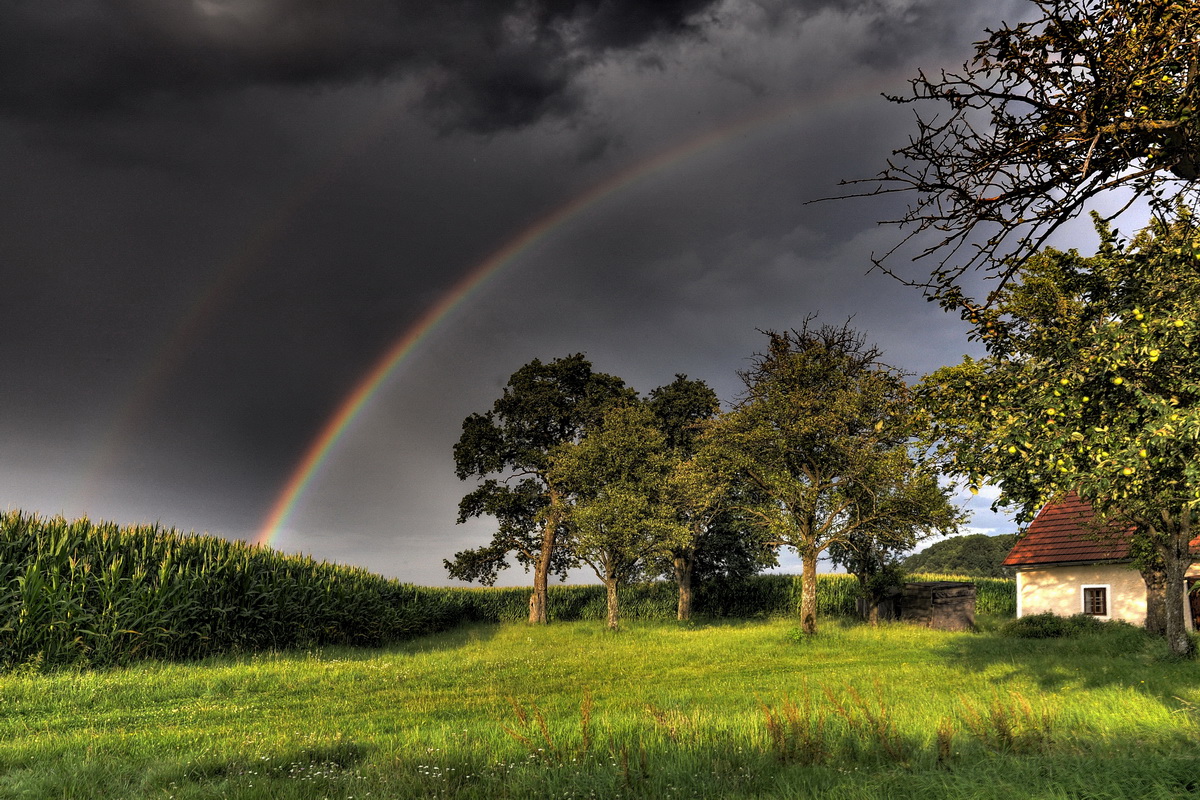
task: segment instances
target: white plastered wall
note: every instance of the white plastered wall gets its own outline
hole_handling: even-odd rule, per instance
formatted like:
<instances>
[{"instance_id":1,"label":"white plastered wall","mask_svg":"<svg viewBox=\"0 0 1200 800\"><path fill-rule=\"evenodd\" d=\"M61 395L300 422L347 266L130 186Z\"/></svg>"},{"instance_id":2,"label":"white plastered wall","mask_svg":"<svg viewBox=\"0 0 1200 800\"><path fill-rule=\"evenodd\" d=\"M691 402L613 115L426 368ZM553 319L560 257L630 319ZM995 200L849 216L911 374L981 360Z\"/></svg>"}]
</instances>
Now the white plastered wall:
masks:
<instances>
[{"instance_id":1,"label":"white plastered wall","mask_svg":"<svg viewBox=\"0 0 1200 800\"><path fill-rule=\"evenodd\" d=\"M1146 588L1139 572L1128 565L1085 565L1023 570L1018 573L1018 612L1020 616L1049 612L1062 616L1083 613L1082 586L1103 586L1108 588L1108 619L1120 619L1136 625L1144 625L1146 613Z\"/></svg>"},{"instance_id":2,"label":"white plastered wall","mask_svg":"<svg viewBox=\"0 0 1200 800\"><path fill-rule=\"evenodd\" d=\"M1193 563L1186 572L1186 579L1200 578L1200 563ZM1188 606L1186 604L1190 601L1185 601L1185 623L1189 630L1196 630L1193 621L1193 616Z\"/></svg>"},{"instance_id":3,"label":"white plastered wall","mask_svg":"<svg viewBox=\"0 0 1200 800\"><path fill-rule=\"evenodd\" d=\"M1049 612L1062 616L1068 616L1082 612L1082 586L1108 586L1109 615L1106 619L1119 619L1138 625L1144 625L1146 612L1146 588L1139 572L1127 564L1068 566L1024 570L1017 572L1017 616ZM1200 578L1200 563L1191 565L1187 573L1188 578ZM1189 630L1193 629L1191 612L1185 608L1185 622Z\"/></svg>"}]
</instances>

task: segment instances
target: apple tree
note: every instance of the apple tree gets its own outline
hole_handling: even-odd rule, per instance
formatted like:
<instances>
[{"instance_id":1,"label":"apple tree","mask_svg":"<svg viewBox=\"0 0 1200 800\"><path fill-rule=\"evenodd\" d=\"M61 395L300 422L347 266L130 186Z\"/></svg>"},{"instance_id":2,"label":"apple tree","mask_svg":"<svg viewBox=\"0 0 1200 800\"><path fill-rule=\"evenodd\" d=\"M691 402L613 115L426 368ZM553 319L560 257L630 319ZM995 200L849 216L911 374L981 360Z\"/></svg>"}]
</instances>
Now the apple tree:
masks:
<instances>
[{"instance_id":1,"label":"apple tree","mask_svg":"<svg viewBox=\"0 0 1200 800\"><path fill-rule=\"evenodd\" d=\"M666 499L690 535L678 541L669 553L652 565L652 571L672 577L678 588L677 620L691 619L696 587L709 580L739 581L776 562L773 550L765 545L755 526L748 524L738 510L753 491L712 445L707 432L709 425L720 413L720 404L714 391L704 381L677 374L673 382L651 391L647 404L664 436L671 462Z\"/></svg>"},{"instance_id":2,"label":"apple tree","mask_svg":"<svg viewBox=\"0 0 1200 800\"><path fill-rule=\"evenodd\" d=\"M663 434L656 428L654 416L644 404L634 403L609 408L578 442L565 442L554 450L548 480L572 494L573 501L555 521L565 527L566 543L573 557L590 567L606 588L608 628L616 630L619 624L618 588L639 576L651 558L671 552L687 539L689 532L666 499L668 479L672 469L672 459Z\"/></svg>"},{"instance_id":3,"label":"apple tree","mask_svg":"<svg viewBox=\"0 0 1200 800\"><path fill-rule=\"evenodd\" d=\"M910 81L910 93L888 99L918 105L917 130L875 178L847 182L864 188L857 196L900 193L911 198L906 214L893 221L907 231L896 248L876 260L879 266L916 236L916 258L933 257L937 263L924 285L947 306L960 306L955 286L969 270L979 266L1008 282L1025 258L1040 250L1059 227L1085 210L1092 201L1117 191L1108 208L1115 218L1140 198L1168 215L1177 202L1196 202L1200 175L1200 6L1192 0L1029 0L1024 21L987 30L973 57L958 70L919 75Z\"/></svg>"},{"instance_id":4,"label":"apple tree","mask_svg":"<svg viewBox=\"0 0 1200 800\"><path fill-rule=\"evenodd\" d=\"M1044 503L1071 490L1092 503L1103 520L1135 526L1135 550L1142 554L1142 567L1162 569L1166 593L1165 630L1172 651L1185 654L1190 646L1184 619L1185 573L1191 562L1189 542L1196 535L1200 493L1200 320L1200 223L1182 207L1171 222L1156 222L1127 242L1098 220L1100 247L1092 257L1047 248L1027 261L1020 276L995 295L990 307L970 312L974 333L985 345L988 356L941 368L925 378L920 391L933 417L932 433L950 470L975 485L985 480L1002 488L998 504L1017 508L1020 521L1028 521Z\"/></svg>"}]
</instances>

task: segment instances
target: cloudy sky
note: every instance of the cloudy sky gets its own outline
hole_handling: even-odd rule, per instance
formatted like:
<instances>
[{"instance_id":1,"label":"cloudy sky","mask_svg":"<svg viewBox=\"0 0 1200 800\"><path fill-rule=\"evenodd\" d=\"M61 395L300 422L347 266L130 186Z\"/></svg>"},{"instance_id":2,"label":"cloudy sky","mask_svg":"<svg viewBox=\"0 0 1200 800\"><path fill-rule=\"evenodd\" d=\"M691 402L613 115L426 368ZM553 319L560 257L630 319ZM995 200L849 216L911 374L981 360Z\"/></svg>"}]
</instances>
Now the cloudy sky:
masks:
<instances>
[{"instance_id":1,"label":"cloudy sky","mask_svg":"<svg viewBox=\"0 0 1200 800\"><path fill-rule=\"evenodd\" d=\"M319 438L381 365L391 362L273 530L273 545L427 584L447 583L440 560L490 537L486 522L455 525L457 501L470 487L454 477L451 450L465 415L489 409L510 374L524 363L579 352L645 394L681 373L708 381L727 402L738 394L737 371L765 341L759 329L789 329L816 312L823 323L851 320L901 368L922 374L969 351L960 324L885 276L868 273L869 255L889 248L898 231L875 222L898 215L893 199L805 204L838 191L838 180L872 176L912 131L912 109L887 103L880 92L902 92L917 69L961 65L986 26L1017 19L1025 3L948 0L463 0L435 3L400 0L8 0L0 15L0 507L167 526L250 540L259 537ZM1011 527L976 498L974 526L998 533Z\"/></svg>"}]
</instances>

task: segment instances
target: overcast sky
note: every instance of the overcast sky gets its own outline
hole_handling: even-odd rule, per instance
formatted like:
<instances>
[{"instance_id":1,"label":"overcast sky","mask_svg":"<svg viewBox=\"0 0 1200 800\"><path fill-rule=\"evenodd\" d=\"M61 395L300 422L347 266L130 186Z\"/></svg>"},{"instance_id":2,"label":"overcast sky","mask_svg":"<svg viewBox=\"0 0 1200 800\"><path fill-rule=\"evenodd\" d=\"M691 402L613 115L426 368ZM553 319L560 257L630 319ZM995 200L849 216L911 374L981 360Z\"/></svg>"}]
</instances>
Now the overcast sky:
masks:
<instances>
[{"instance_id":1,"label":"overcast sky","mask_svg":"<svg viewBox=\"0 0 1200 800\"><path fill-rule=\"evenodd\" d=\"M0 508L148 523L253 540L321 431L383 358L468 275L497 266L410 348L331 449L274 539L275 546L425 584L448 583L441 560L491 537L486 521L456 526L457 500L472 487L454 476L451 452L464 416L489 409L510 374L527 361L580 353L645 394L681 373L708 381L728 403L738 392L736 372L765 341L760 329L790 329L812 314L833 325L850 318L894 365L919 375L969 352L961 324L886 276L868 273L870 253L888 249L899 232L876 221L898 215L894 201L805 202L837 193L839 179L871 177L914 130L911 108L889 104L880 92L902 93L917 69L961 65L987 26L1019 17L1025 3L948 0L590 0L417 2L408 0L13 0L0 4L0 376ZM973 526L993 533L1012 529L977 497ZM528 582L517 568L504 582Z\"/></svg>"}]
</instances>

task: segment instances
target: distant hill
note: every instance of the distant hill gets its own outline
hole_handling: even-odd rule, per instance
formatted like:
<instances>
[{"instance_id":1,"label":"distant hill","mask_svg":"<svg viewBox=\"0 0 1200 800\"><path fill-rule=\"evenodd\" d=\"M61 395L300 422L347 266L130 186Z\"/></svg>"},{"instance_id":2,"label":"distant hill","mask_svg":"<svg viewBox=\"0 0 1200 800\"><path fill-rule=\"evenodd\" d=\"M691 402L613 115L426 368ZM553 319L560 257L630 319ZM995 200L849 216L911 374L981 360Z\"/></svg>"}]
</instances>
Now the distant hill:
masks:
<instances>
[{"instance_id":1,"label":"distant hill","mask_svg":"<svg viewBox=\"0 0 1200 800\"><path fill-rule=\"evenodd\" d=\"M992 536L984 534L971 534L948 538L904 559L901 565L905 571L912 572L958 574L982 577L1011 577L1012 570L999 566L1017 539L1017 534L1004 534Z\"/></svg>"}]
</instances>

